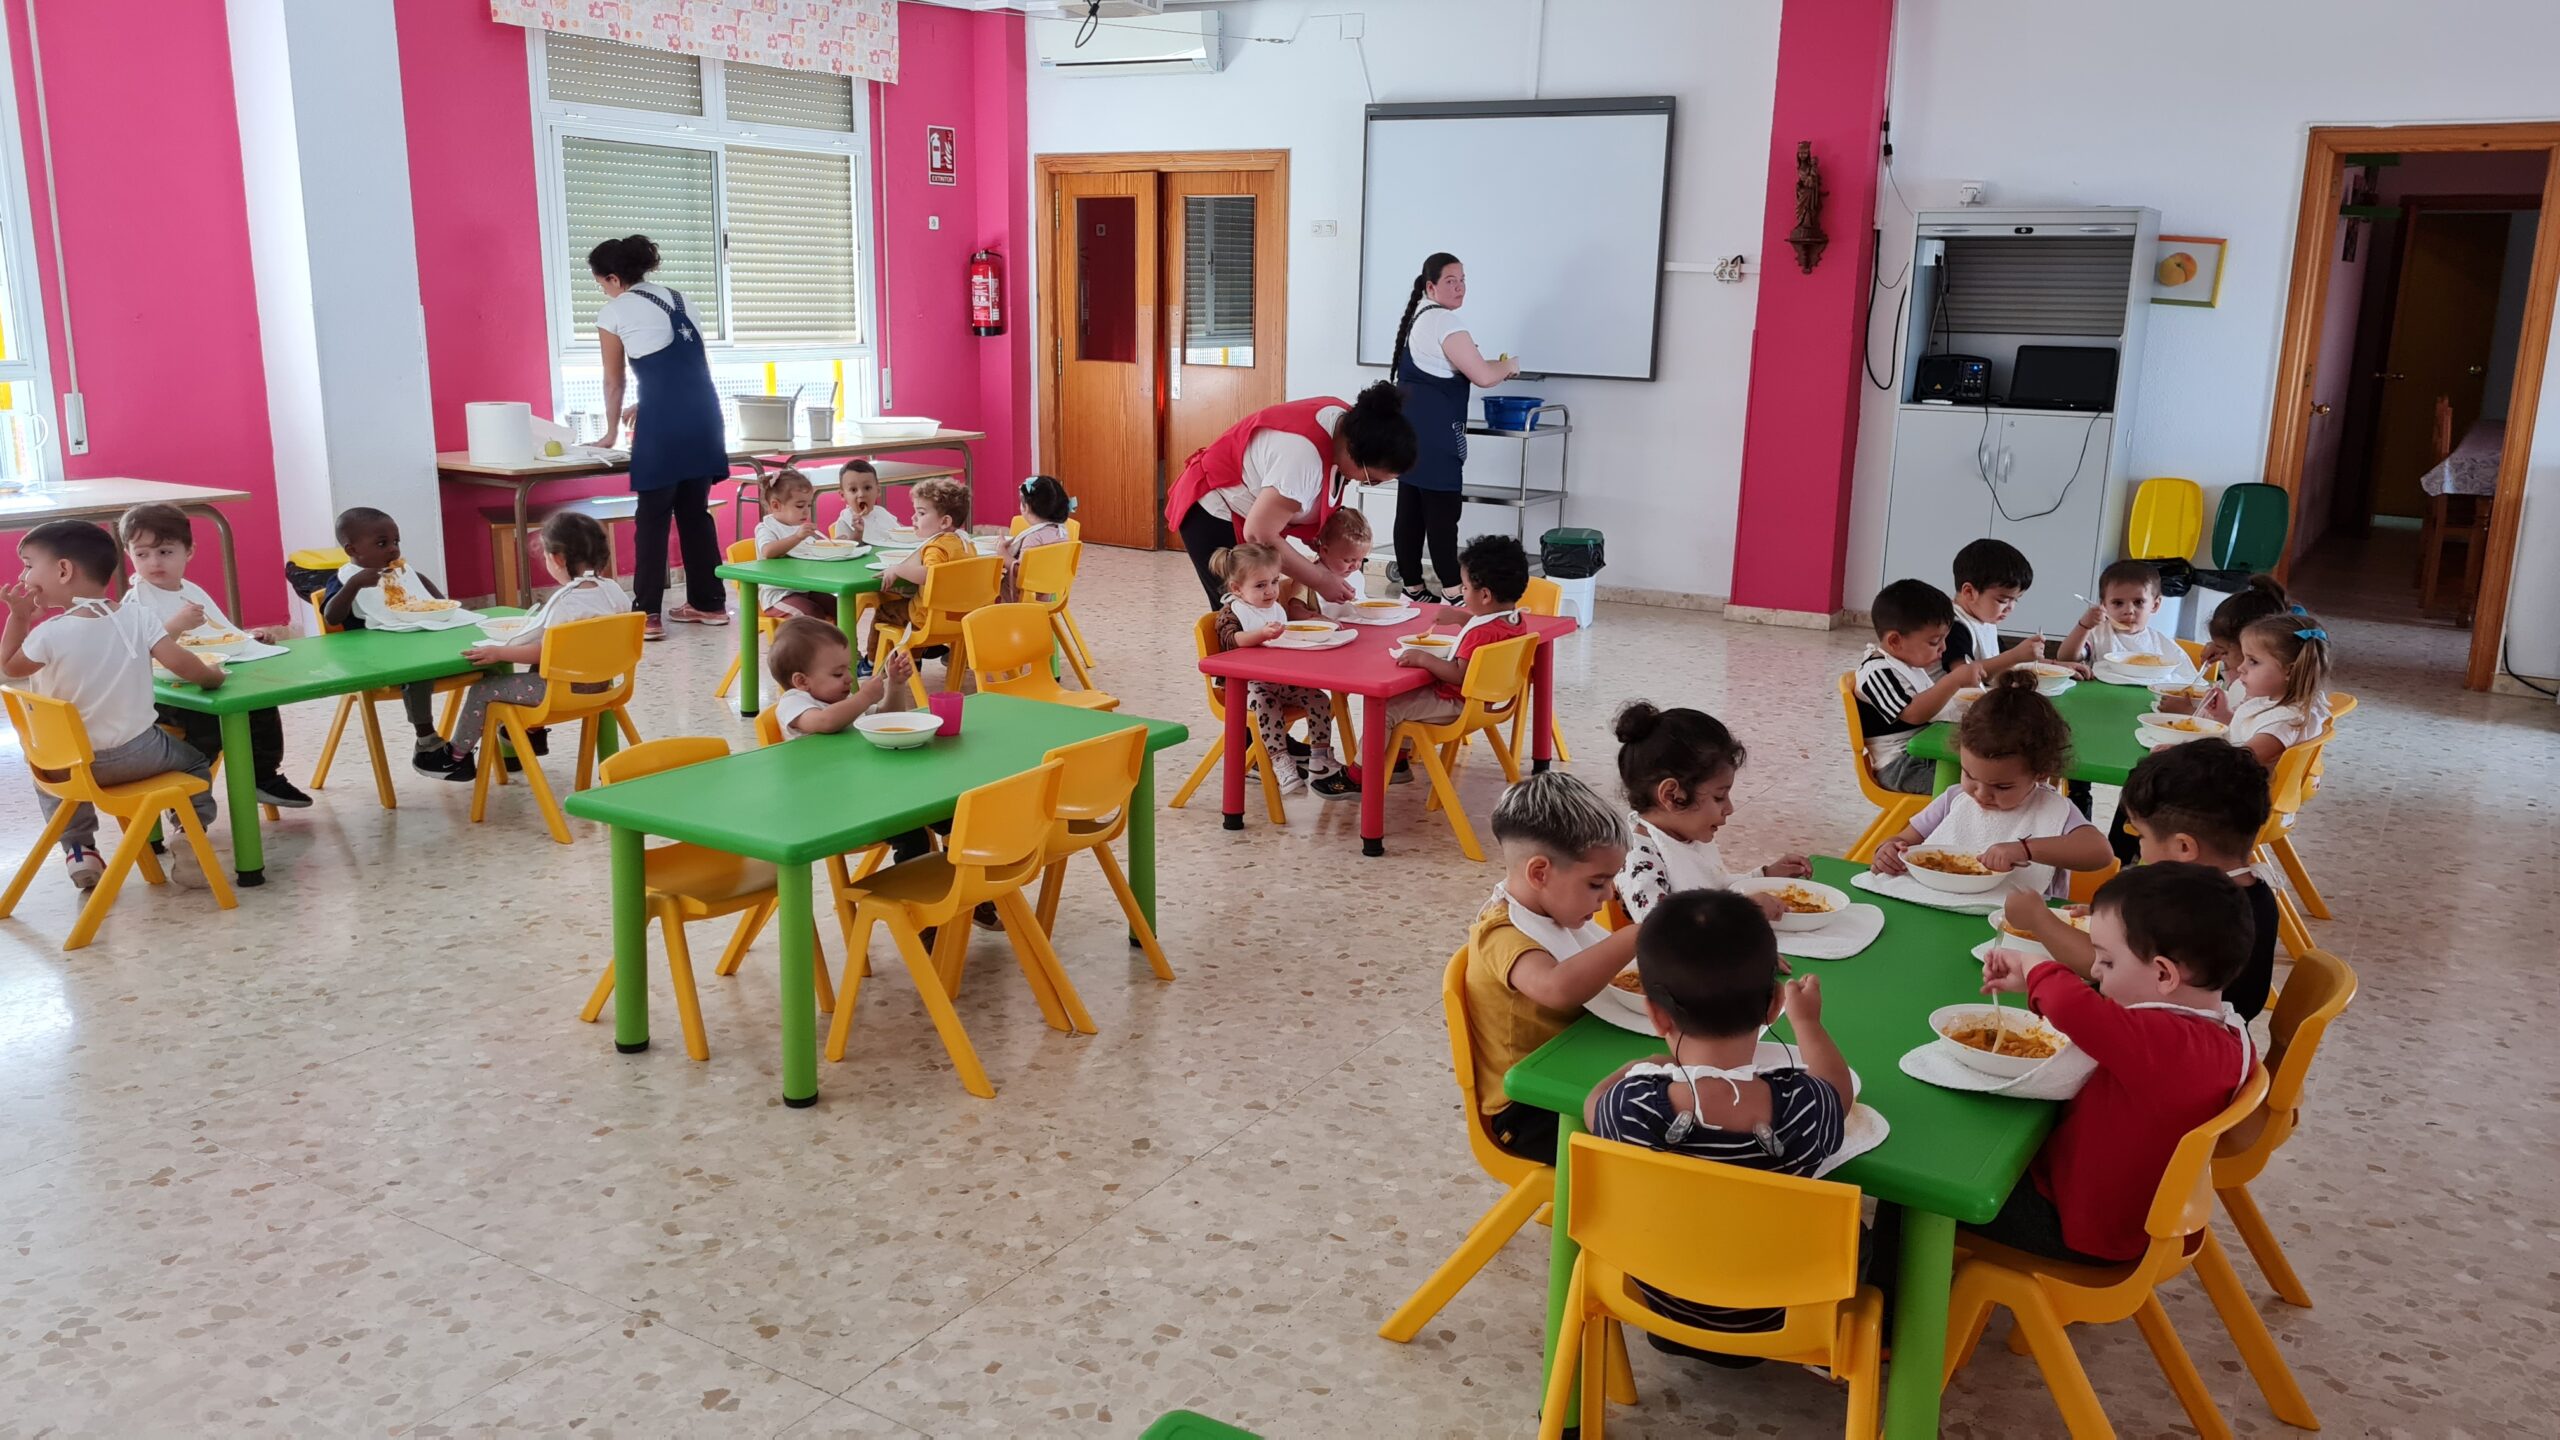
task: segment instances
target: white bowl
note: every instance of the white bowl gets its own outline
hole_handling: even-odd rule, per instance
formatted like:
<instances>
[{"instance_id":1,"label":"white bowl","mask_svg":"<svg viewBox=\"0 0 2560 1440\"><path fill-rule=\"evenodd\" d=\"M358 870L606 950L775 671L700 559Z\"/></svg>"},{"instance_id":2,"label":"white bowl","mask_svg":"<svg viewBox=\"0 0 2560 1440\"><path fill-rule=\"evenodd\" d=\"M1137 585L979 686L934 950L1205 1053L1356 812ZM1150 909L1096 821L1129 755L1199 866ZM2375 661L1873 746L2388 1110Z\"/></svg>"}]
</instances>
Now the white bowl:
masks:
<instances>
[{"instance_id":1,"label":"white bowl","mask_svg":"<svg viewBox=\"0 0 2560 1440\"><path fill-rule=\"evenodd\" d=\"M179 637L180 647L200 658L235 656L254 642L243 632L208 626L189 631Z\"/></svg>"},{"instance_id":2,"label":"white bowl","mask_svg":"<svg viewBox=\"0 0 2560 1440\"><path fill-rule=\"evenodd\" d=\"M1934 852L1935 848L1923 844L1902 852L1907 873L1920 884L1950 894L1979 894L2000 887L2010 878L2007 874L1997 872L1980 876L1944 873L1913 863L1913 857Z\"/></svg>"},{"instance_id":3,"label":"white bowl","mask_svg":"<svg viewBox=\"0 0 2560 1440\"><path fill-rule=\"evenodd\" d=\"M1310 641L1335 632L1343 628L1335 621L1317 618L1287 620L1283 634L1298 641Z\"/></svg>"},{"instance_id":4,"label":"white bowl","mask_svg":"<svg viewBox=\"0 0 2560 1440\"><path fill-rule=\"evenodd\" d=\"M1996 1007L1988 1003L1965 1003L1938 1007L1928 1018L1940 1045L1968 1068L2006 1080L2023 1076L2071 1048L2068 1039L2048 1023L2027 1011L2022 1002ZM1959 1043L1946 1037L1949 1026L1990 1014L1996 1009L2002 1012L2000 1022L2017 1029L2031 1028L2061 1043L2053 1055L2040 1059L1996 1054Z\"/></svg>"},{"instance_id":5,"label":"white bowl","mask_svg":"<svg viewBox=\"0 0 2560 1440\"><path fill-rule=\"evenodd\" d=\"M2227 730L2227 725L2201 717L2151 712L2139 717L2137 737L2146 746L2156 749L2197 739L2224 735Z\"/></svg>"},{"instance_id":6,"label":"white bowl","mask_svg":"<svg viewBox=\"0 0 2560 1440\"><path fill-rule=\"evenodd\" d=\"M1400 655L1408 651L1418 651L1440 659L1450 659L1455 653L1456 637L1424 633L1400 637L1396 643L1396 653Z\"/></svg>"},{"instance_id":7,"label":"white bowl","mask_svg":"<svg viewBox=\"0 0 2560 1440\"><path fill-rule=\"evenodd\" d=\"M925 711L900 711L863 715L854 721L855 728L870 742L882 749L897 750L922 746L937 736L943 726L941 718Z\"/></svg>"},{"instance_id":8,"label":"white bowl","mask_svg":"<svg viewBox=\"0 0 2560 1440\"><path fill-rule=\"evenodd\" d=\"M789 552L789 557L802 560L828 562L854 559L867 552L870 547L859 542L814 537L803 541Z\"/></svg>"},{"instance_id":9,"label":"white bowl","mask_svg":"<svg viewBox=\"0 0 2560 1440\"><path fill-rule=\"evenodd\" d=\"M2027 662L2023 667L2037 678L2037 691L2049 697L2060 694L2069 689L2076 683L2076 677L2063 667L2046 662Z\"/></svg>"},{"instance_id":10,"label":"white bowl","mask_svg":"<svg viewBox=\"0 0 2560 1440\"><path fill-rule=\"evenodd\" d=\"M509 644L522 637L533 624L535 616L495 616L482 618L478 626L482 634L493 644Z\"/></svg>"},{"instance_id":11,"label":"white bowl","mask_svg":"<svg viewBox=\"0 0 2560 1440\"><path fill-rule=\"evenodd\" d=\"M1830 908L1822 913L1784 913L1771 922L1773 929L1783 932L1800 932L1820 929L1841 918L1852 899L1837 888L1809 879L1752 876L1736 878L1729 887L1743 894L1776 893L1791 888L1813 894L1826 902Z\"/></svg>"},{"instance_id":12,"label":"white bowl","mask_svg":"<svg viewBox=\"0 0 2560 1440\"><path fill-rule=\"evenodd\" d=\"M2178 681L2166 681L2152 684L2146 687L2158 700L2183 699L2199 702L2208 697L2217 687L2199 679Z\"/></svg>"},{"instance_id":13,"label":"white bowl","mask_svg":"<svg viewBox=\"0 0 2560 1440\"><path fill-rule=\"evenodd\" d=\"M2112 668L2134 674L2170 675L2188 668L2183 656L2175 659L2141 652L2101 657L2100 663Z\"/></svg>"},{"instance_id":14,"label":"white bowl","mask_svg":"<svg viewBox=\"0 0 2560 1440\"><path fill-rule=\"evenodd\" d=\"M2029 955L2051 957L2050 949L2040 941L2014 932L2007 928L2002 915L1996 913L1986 917L1993 934L1993 948L2024 953ZM2085 936L2087 932L2085 912L2079 918L2082 923L2078 927Z\"/></svg>"},{"instance_id":15,"label":"white bowl","mask_svg":"<svg viewBox=\"0 0 2560 1440\"><path fill-rule=\"evenodd\" d=\"M908 439L929 437L940 430L940 422L934 418L905 416L851 418L846 424L862 440Z\"/></svg>"}]
</instances>

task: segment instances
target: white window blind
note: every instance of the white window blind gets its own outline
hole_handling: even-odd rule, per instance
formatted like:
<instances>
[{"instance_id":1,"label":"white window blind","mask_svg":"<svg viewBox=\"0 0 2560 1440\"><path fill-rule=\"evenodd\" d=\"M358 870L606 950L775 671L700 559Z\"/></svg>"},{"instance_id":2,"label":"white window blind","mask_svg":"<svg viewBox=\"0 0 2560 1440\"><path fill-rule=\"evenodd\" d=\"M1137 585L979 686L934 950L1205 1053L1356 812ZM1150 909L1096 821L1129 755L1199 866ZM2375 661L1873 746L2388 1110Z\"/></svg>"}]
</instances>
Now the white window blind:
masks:
<instances>
[{"instance_id":1,"label":"white window blind","mask_svg":"<svg viewBox=\"0 0 2560 1440\"><path fill-rule=\"evenodd\" d=\"M1188 196L1184 198L1184 345L1186 363L1251 365L1254 340L1255 196Z\"/></svg>"},{"instance_id":2,"label":"white window blind","mask_svg":"<svg viewBox=\"0 0 2560 1440\"><path fill-rule=\"evenodd\" d=\"M726 150L729 239L728 262L735 337L742 344L810 344L861 339L851 165L843 155L771 150L733 145Z\"/></svg>"},{"instance_id":3,"label":"white window blind","mask_svg":"<svg viewBox=\"0 0 2560 1440\"><path fill-rule=\"evenodd\" d=\"M1946 243L1944 313L1938 328L1951 333L2120 336L2123 330L2134 244L2132 237L2039 237L1954 237Z\"/></svg>"},{"instance_id":4,"label":"white window blind","mask_svg":"<svg viewBox=\"0 0 2560 1440\"><path fill-rule=\"evenodd\" d=\"M551 100L567 104L608 106L698 117L705 113L702 62L694 57L644 49L635 46L565 34L548 35L543 46L545 78Z\"/></svg>"},{"instance_id":5,"label":"white window blind","mask_svg":"<svg viewBox=\"0 0 2560 1440\"><path fill-rule=\"evenodd\" d=\"M649 278L682 293L706 339L725 336L718 276L718 157L711 151L620 142L570 135L561 137L564 234L568 251L560 272L569 284L573 327L583 337L592 338L594 317L606 297L591 283L587 255L595 244L606 238L645 234L659 246L663 265Z\"/></svg>"},{"instance_id":6,"label":"white window blind","mask_svg":"<svg viewBox=\"0 0 2560 1440\"><path fill-rule=\"evenodd\" d=\"M741 124L775 125L852 134L856 123L854 88L849 77L819 72L798 72L733 62L723 67L727 118Z\"/></svg>"}]
</instances>

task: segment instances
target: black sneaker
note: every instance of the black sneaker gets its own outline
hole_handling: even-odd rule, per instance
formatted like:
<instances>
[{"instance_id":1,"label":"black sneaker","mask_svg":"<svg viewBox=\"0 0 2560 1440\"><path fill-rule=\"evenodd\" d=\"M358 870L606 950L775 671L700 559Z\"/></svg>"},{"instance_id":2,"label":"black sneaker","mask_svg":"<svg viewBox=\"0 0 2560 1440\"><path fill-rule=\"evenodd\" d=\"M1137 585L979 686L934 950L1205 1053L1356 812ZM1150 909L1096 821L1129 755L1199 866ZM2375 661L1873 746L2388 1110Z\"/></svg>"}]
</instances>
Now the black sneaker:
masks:
<instances>
[{"instance_id":1,"label":"black sneaker","mask_svg":"<svg viewBox=\"0 0 2560 1440\"><path fill-rule=\"evenodd\" d=\"M1412 783L1414 777L1409 762L1400 760L1392 768L1390 775L1390 784L1399 785Z\"/></svg>"},{"instance_id":2,"label":"black sneaker","mask_svg":"<svg viewBox=\"0 0 2560 1440\"><path fill-rule=\"evenodd\" d=\"M280 808L306 808L313 804L313 798L279 774L259 778L255 787L256 798L260 803Z\"/></svg>"},{"instance_id":3,"label":"black sneaker","mask_svg":"<svg viewBox=\"0 0 2560 1440\"><path fill-rule=\"evenodd\" d=\"M1319 797L1329 801L1355 797L1361 792L1357 780L1347 768L1338 768L1313 777L1308 782L1308 788Z\"/></svg>"},{"instance_id":4,"label":"black sneaker","mask_svg":"<svg viewBox=\"0 0 2560 1440\"><path fill-rule=\"evenodd\" d=\"M441 777L448 781L459 782L471 782L477 779L476 760L471 754L460 754L452 757Z\"/></svg>"},{"instance_id":5,"label":"black sneaker","mask_svg":"<svg viewBox=\"0 0 2560 1440\"><path fill-rule=\"evenodd\" d=\"M457 765L457 753L445 744L439 741L434 746L417 749L413 754L413 769L422 774L435 775L448 775ZM461 778L470 778L468 774Z\"/></svg>"},{"instance_id":6,"label":"black sneaker","mask_svg":"<svg viewBox=\"0 0 2560 1440\"><path fill-rule=\"evenodd\" d=\"M1300 739L1293 735L1284 736L1285 749L1291 758L1303 760L1311 756L1312 751L1310 743Z\"/></svg>"},{"instance_id":7,"label":"black sneaker","mask_svg":"<svg viewBox=\"0 0 2560 1440\"><path fill-rule=\"evenodd\" d=\"M1442 595L1426 587L1407 587L1402 593L1402 598L1409 604L1417 607L1438 606L1447 603Z\"/></svg>"},{"instance_id":8,"label":"black sneaker","mask_svg":"<svg viewBox=\"0 0 2560 1440\"><path fill-rule=\"evenodd\" d=\"M973 922L978 928L990 930L1002 930L1003 920L992 901L982 901L975 907L972 917Z\"/></svg>"},{"instance_id":9,"label":"black sneaker","mask_svg":"<svg viewBox=\"0 0 2560 1440\"><path fill-rule=\"evenodd\" d=\"M547 727L536 726L526 733L533 752L536 756L547 756L549 752ZM511 770L517 768L511 765Z\"/></svg>"}]
</instances>

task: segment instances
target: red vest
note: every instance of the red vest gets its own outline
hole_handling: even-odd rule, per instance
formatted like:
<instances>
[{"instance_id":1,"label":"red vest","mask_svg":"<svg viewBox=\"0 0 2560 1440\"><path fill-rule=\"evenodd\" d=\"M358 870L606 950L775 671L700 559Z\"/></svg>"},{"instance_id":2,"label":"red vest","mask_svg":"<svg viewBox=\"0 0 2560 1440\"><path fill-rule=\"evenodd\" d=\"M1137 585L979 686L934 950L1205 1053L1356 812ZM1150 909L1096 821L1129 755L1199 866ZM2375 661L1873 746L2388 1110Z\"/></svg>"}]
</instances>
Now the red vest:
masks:
<instances>
[{"instance_id":1,"label":"red vest","mask_svg":"<svg viewBox=\"0 0 2560 1440\"><path fill-rule=\"evenodd\" d=\"M1347 401L1332 397L1317 397L1265 407L1244 419L1190 457L1168 497L1165 519L1168 527L1177 531L1185 514L1209 492L1244 484L1244 457L1247 446L1260 431L1273 430L1303 438L1315 446L1324 463L1327 481L1313 504L1285 531L1312 544L1334 505L1334 436L1317 422L1317 413L1324 408L1350 409ZM1245 533L1241 515L1234 522L1239 540Z\"/></svg>"}]
</instances>

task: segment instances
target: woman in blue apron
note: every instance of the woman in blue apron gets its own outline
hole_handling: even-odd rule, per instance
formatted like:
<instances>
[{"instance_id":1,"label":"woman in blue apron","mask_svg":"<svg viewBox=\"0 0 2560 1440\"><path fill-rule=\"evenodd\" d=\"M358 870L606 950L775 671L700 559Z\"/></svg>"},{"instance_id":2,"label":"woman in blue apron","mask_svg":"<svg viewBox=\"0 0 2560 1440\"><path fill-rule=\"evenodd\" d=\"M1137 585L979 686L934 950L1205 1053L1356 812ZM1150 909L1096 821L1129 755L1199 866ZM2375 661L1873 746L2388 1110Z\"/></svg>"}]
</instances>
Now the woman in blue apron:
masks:
<instances>
[{"instance_id":1,"label":"woman in blue apron","mask_svg":"<svg viewBox=\"0 0 2560 1440\"><path fill-rule=\"evenodd\" d=\"M607 298L596 319L604 378L606 427L601 445L611 448L628 413L631 419L629 483L636 494L634 606L646 616L645 638L662 640L664 620L719 626L729 622L723 585L715 572L723 559L709 505L710 487L730 474L724 423L699 327L679 293L644 278L660 264L659 250L645 235L603 241L589 253L590 269ZM661 612L667 577L667 540L672 520L686 573L686 602ZM645 426L623 406L626 357L648 403Z\"/></svg>"},{"instance_id":2,"label":"woman in blue apron","mask_svg":"<svg viewBox=\"0 0 2560 1440\"><path fill-rule=\"evenodd\" d=\"M1417 463L1403 474L1398 488L1394 530L1397 574L1409 600L1434 603L1442 597L1422 580L1422 556L1426 541L1441 591L1454 591L1459 583L1458 544L1470 385L1492 387L1519 373L1512 359L1485 360L1458 314L1466 295L1464 268L1453 254L1434 253L1414 280L1394 349L1393 371L1418 442Z\"/></svg>"}]
</instances>

